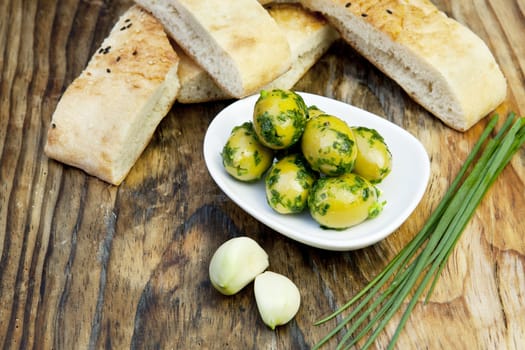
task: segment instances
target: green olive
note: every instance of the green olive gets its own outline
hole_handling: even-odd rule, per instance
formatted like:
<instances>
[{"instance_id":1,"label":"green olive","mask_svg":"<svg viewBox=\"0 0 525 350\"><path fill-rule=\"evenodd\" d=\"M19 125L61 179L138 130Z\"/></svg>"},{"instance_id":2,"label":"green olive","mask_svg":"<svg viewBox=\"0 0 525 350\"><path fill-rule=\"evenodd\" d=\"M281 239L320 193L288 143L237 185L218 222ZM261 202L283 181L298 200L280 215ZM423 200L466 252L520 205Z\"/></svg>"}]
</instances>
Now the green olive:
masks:
<instances>
[{"instance_id":1,"label":"green olive","mask_svg":"<svg viewBox=\"0 0 525 350\"><path fill-rule=\"evenodd\" d=\"M353 172L360 175L375 184L381 182L390 172L392 168L392 157L388 147L383 137L374 129L363 127L354 127L352 128L357 144L357 148L358 150Z\"/></svg>"},{"instance_id":2,"label":"green olive","mask_svg":"<svg viewBox=\"0 0 525 350\"><path fill-rule=\"evenodd\" d=\"M317 116L322 114L326 114L326 113L315 105L312 105L308 107L308 112L309 118L313 118Z\"/></svg>"},{"instance_id":3,"label":"green olive","mask_svg":"<svg viewBox=\"0 0 525 350\"><path fill-rule=\"evenodd\" d=\"M287 90L276 89L269 91L263 90L255 104L253 116L253 122L255 131L261 143L270 148L278 150L288 148L297 142L300 138L304 130L308 114L307 108L302 97L297 93Z\"/></svg>"},{"instance_id":4,"label":"green olive","mask_svg":"<svg viewBox=\"0 0 525 350\"><path fill-rule=\"evenodd\" d=\"M350 172L352 171L357 154L357 148L355 138L351 129L343 120L335 116L325 114L321 114L313 118L308 119L301 142L301 146L302 152L313 170L319 171L329 176L335 176Z\"/></svg>"},{"instance_id":5,"label":"green olive","mask_svg":"<svg viewBox=\"0 0 525 350\"><path fill-rule=\"evenodd\" d=\"M322 227L336 229L344 229L358 224L369 218L375 217L382 211L383 203L378 203L378 189L368 181L360 176L352 173L348 173L335 177L324 177L317 180L310 192L308 200L308 205L311 215Z\"/></svg>"},{"instance_id":6,"label":"green olive","mask_svg":"<svg viewBox=\"0 0 525 350\"><path fill-rule=\"evenodd\" d=\"M299 213L303 211L306 206L309 192L316 178L314 174L308 167L303 157L299 153L286 156L274 163L265 178L265 186L267 202L276 212L283 214Z\"/></svg>"},{"instance_id":7,"label":"green olive","mask_svg":"<svg viewBox=\"0 0 525 350\"><path fill-rule=\"evenodd\" d=\"M230 175L239 180L244 181L254 181L260 179L273 163L273 151L260 143L257 139L254 131L252 122L246 122L241 125L233 128L230 136L224 146L221 154L224 168Z\"/></svg>"}]
</instances>

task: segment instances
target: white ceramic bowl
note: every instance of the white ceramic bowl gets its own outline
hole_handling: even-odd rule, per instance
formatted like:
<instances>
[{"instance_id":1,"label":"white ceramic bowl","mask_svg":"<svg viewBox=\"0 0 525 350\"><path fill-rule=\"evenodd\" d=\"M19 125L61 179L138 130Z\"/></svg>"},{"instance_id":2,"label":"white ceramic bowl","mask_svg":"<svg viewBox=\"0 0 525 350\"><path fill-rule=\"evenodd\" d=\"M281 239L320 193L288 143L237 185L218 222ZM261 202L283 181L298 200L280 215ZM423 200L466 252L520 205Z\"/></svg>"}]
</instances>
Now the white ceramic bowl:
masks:
<instances>
[{"instance_id":1,"label":"white ceramic bowl","mask_svg":"<svg viewBox=\"0 0 525 350\"><path fill-rule=\"evenodd\" d=\"M310 215L308 211L297 215L284 215L276 212L266 203L264 180L254 183L241 182L228 175L222 164L221 152L234 127L252 119L254 106L259 95L255 95L236 101L221 111L209 125L204 141L204 157L209 173L225 194L245 211L264 224L287 237L311 246L329 250L352 250L365 247L382 240L398 228L409 216L417 206L426 190L430 173L430 165L428 156L422 144L412 135L400 127L376 115L345 103L317 95L299 92L308 106L315 105L327 113L337 116L346 121L349 126L363 126L375 129L383 136L392 154L393 164L391 173L377 186L383 192L379 200L387 202L380 216L344 230L335 230L323 229Z\"/></svg>"}]
</instances>

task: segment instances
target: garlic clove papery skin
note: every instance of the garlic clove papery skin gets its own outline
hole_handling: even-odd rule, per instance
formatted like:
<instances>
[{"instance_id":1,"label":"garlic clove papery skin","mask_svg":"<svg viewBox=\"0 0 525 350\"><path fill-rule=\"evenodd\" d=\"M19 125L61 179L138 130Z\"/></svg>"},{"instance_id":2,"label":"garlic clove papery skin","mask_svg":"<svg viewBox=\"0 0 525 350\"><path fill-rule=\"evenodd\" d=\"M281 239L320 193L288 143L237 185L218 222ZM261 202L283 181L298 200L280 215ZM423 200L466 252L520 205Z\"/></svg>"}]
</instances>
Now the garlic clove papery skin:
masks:
<instances>
[{"instance_id":1,"label":"garlic clove papery skin","mask_svg":"<svg viewBox=\"0 0 525 350\"><path fill-rule=\"evenodd\" d=\"M254 288L255 298L258 309L264 323L273 330L277 326L286 324L295 316L299 309L301 299L299 289L290 279L283 275L271 271L267 271L255 277Z\"/></svg>"},{"instance_id":2,"label":"garlic clove papery skin","mask_svg":"<svg viewBox=\"0 0 525 350\"><path fill-rule=\"evenodd\" d=\"M258 243L249 237L243 236L230 239L222 244L216 251L212 257L209 267L209 275L212 285L220 292L225 295L233 295L239 291L252 281L269 266L269 262L268 255Z\"/></svg>"}]
</instances>

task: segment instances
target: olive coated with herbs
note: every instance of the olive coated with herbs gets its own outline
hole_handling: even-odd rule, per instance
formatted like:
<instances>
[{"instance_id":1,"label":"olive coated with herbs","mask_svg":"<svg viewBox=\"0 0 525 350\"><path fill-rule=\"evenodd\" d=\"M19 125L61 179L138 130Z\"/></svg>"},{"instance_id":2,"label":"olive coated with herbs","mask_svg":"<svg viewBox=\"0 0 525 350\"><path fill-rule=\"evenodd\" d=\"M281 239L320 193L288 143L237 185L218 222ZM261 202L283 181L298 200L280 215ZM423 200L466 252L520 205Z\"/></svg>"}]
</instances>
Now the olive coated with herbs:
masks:
<instances>
[{"instance_id":1,"label":"olive coated with herbs","mask_svg":"<svg viewBox=\"0 0 525 350\"><path fill-rule=\"evenodd\" d=\"M278 150L284 149L290 147L298 141L303 133L308 116L308 109L302 97L298 94L289 90L275 89L270 91L262 90L255 104L253 115L253 122L254 128L260 142L271 149Z\"/></svg>"},{"instance_id":2,"label":"olive coated with herbs","mask_svg":"<svg viewBox=\"0 0 525 350\"><path fill-rule=\"evenodd\" d=\"M316 178L316 174L309 169L302 155L298 154L292 154L284 157L277 161L270 169L265 178L265 189L267 201L271 208L277 212L283 214L301 213L306 207L309 192Z\"/></svg>"},{"instance_id":3,"label":"olive coated with herbs","mask_svg":"<svg viewBox=\"0 0 525 350\"><path fill-rule=\"evenodd\" d=\"M363 127L351 127L356 140L358 152L354 166L353 172L361 176L375 184L380 183L390 172L392 168L392 156L388 147L383 137L374 129Z\"/></svg>"},{"instance_id":4,"label":"olive coated with herbs","mask_svg":"<svg viewBox=\"0 0 525 350\"><path fill-rule=\"evenodd\" d=\"M341 230L354 226L381 213L386 202L379 200L380 191L376 186L392 171L392 155L382 135L374 129L354 125L350 126L340 117L326 112L314 105L307 106L300 94L289 90L275 89L270 91L263 90L255 103L251 120L234 128L221 153L224 168L234 178L247 182L254 182L264 178L266 202L277 214L292 215L306 211L323 228Z\"/></svg>"},{"instance_id":5,"label":"olive coated with herbs","mask_svg":"<svg viewBox=\"0 0 525 350\"><path fill-rule=\"evenodd\" d=\"M255 181L260 179L265 172L269 169L272 164L274 156L274 152L260 143L257 139L254 130L252 122L246 122L241 125L234 127L224 147L221 154L224 168L230 175L239 180L244 181Z\"/></svg>"},{"instance_id":6,"label":"olive coated with herbs","mask_svg":"<svg viewBox=\"0 0 525 350\"><path fill-rule=\"evenodd\" d=\"M325 112L315 105L310 105L312 106L308 106L308 112L309 118L313 118L317 116L322 114L326 114Z\"/></svg>"},{"instance_id":7,"label":"olive coated with herbs","mask_svg":"<svg viewBox=\"0 0 525 350\"><path fill-rule=\"evenodd\" d=\"M315 117L311 118L307 121L301 142L301 149L304 156L310 165L312 169L329 176L335 176L351 172L353 169L355 160L357 156L357 147L354 135L350 127L341 119L335 116L326 114L320 114Z\"/></svg>"},{"instance_id":8,"label":"olive coated with herbs","mask_svg":"<svg viewBox=\"0 0 525 350\"><path fill-rule=\"evenodd\" d=\"M383 210L383 203L378 202L379 190L372 184L362 177L353 173L347 173L336 177L324 177L317 180L310 192L308 200L308 205L311 215L322 227L334 229L344 229L361 223L367 219L375 217Z\"/></svg>"}]
</instances>

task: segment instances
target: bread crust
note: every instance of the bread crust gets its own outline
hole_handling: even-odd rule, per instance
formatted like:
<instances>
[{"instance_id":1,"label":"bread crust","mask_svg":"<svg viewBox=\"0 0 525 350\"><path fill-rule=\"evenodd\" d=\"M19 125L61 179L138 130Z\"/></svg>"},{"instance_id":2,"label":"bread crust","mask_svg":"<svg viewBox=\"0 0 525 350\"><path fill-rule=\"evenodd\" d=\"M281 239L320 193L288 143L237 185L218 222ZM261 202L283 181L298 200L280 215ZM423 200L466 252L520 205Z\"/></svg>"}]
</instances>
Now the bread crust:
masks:
<instances>
[{"instance_id":1,"label":"bread crust","mask_svg":"<svg viewBox=\"0 0 525 350\"><path fill-rule=\"evenodd\" d=\"M150 140L160 120L167 114L175 99L179 86L176 72L179 60L159 22L151 15L137 6L133 6L122 15L100 47L93 55L87 66L75 80L71 83L62 96L53 115L45 146L45 152L48 157L79 168L112 184L117 185L121 183Z\"/></svg>"},{"instance_id":2,"label":"bread crust","mask_svg":"<svg viewBox=\"0 0 525 350\"><path fill-rule=\"evenodd\" d=\"M285 73L264 87L267 90L275 88L284 89L291 89L299 80L317 61L328 49L334 41L339 38L339 34L331 24L321 15L304 8L296 1L294 3L275 3L267 6L267 10L285 33L292 51L292 56L293 60L292 67Z\"/></svg>"},{"instance_id":3,"label":"bread crust","mask_svg":"<svg viewBox=\"0 0 525 350\"><path fill-rule=\"evenodd\" d=\"M341 33L342 37L386 74L396 81L407 93L424 107L452 128L463 131L468 129L500 104L506 96L506 81L498 65L486 44L469 29L437 9L429 0L387 0L381 1L363 0L357 1L329 0L303 0L302 4L313 10L322 12Z\"/></svg>"},{"instance_id":4,"label":"bread crust","mask_svg":"<svg viewBox=\"0 0 525 350\"><path fill-rule=\"evenodd\" d=\"M283 74L268 84L261 86L261 89L270 89L274 88L291 89L297 82L326 51L339 36L336 30L329 24L325 18L304 8L298 4L282 4L273 4L267 7L268 11L286 37L291 49L292 61L291 68ZM181 58L179 69L179 79L181 86L177 99L180 103L197 103L232 98L226 91L216 84L209 74L194 61L183 53L182 49L174 47Z\"/></svg>"}]
</instances>

